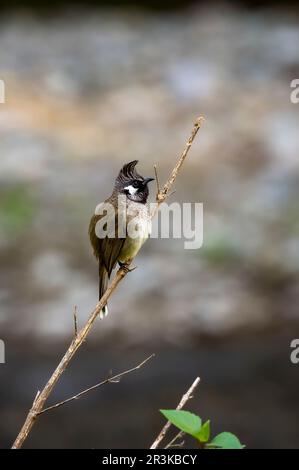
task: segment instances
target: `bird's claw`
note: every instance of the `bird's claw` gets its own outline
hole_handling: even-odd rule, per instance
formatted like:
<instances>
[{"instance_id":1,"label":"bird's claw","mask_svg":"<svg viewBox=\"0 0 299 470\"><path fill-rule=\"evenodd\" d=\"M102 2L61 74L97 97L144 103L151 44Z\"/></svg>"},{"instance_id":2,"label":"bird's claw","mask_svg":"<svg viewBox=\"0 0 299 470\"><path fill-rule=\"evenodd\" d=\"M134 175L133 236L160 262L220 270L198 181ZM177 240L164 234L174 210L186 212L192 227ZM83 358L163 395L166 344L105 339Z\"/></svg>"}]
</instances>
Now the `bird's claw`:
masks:
<instances>
[{"instance_id":1,"label":"bird's claw","mask_svg":"<svg viewBox=\"0 0 299 470\"><path fill-rule=\"evenodd\" d=\"M129 263L123 263L119 262L120 269L122 269L126 274L133 271L138 267L136 266L131 268Z\"/></svg>"}]
</instances>

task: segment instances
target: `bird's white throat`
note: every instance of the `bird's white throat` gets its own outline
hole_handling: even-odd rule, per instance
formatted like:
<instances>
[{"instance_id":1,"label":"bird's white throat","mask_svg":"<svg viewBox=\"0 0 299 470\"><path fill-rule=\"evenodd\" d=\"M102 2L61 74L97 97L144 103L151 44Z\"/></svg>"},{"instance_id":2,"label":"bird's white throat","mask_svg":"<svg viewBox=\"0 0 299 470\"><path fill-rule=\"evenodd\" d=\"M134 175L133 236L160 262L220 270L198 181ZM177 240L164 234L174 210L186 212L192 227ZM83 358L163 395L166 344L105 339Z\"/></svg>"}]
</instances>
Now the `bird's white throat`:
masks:
<instances>
[{"instance_id":1,"label":"bird's white throat","mask_svg":"<svg viewBox=\"0 0 299 470\"><path fill-rule=\"evenodd\" d=\"M135 195L138 190L138 188L135 188L131 185L128 186L124 188L124 189L129 191L130 195Z\"/></svg>"}]
</instances>

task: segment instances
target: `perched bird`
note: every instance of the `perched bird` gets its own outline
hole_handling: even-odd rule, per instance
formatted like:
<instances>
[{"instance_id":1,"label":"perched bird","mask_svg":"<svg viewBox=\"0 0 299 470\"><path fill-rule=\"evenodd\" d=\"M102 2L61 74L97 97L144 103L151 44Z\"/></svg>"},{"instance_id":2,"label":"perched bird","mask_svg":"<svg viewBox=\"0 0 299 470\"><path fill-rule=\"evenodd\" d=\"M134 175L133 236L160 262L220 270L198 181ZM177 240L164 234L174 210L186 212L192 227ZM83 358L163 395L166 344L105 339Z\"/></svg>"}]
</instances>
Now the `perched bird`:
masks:
<instances>
[{"instance_id":1,"label":"perched bird","mask_svg":"<svg viewBox=\"0 0 299 470\"><path fill-rule=\"evenodd\" d=\"M116 179L112 195L103 203L99 205L95 213L91 219L89 227L89 234L95 257L99 260L99 299L105 293L111 273L117 263L122 267L126 267L136 255L145 241L149 237L151 227L149 209L146 203L149 195L148 183L155 178L144 178L136 172L136 167L138 161L136 160L124 165ZM100 315L100 319L106 316L108 312L106 304ZM109 210L110 206L113 210Z\"/></svg>"}]
</instances>

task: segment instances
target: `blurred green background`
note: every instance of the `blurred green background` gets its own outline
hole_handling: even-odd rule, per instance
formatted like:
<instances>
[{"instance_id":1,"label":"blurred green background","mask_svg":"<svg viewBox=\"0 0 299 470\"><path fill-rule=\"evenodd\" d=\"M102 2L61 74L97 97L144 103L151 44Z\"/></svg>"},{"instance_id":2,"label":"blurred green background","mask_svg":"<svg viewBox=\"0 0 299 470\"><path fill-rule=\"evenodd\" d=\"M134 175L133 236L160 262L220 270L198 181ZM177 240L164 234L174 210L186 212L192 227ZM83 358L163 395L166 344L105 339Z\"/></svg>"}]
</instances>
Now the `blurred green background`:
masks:
<instances>
[{"instance_id":1,"label":"blurred green background","mask_svg":"<svg viewBox=\"0 0 299 470\"><path fill-rule=\"evenodd\" d=\"M183 202L196 201L204 203L204 247L197 251L184 250L182 240L149 240L135 262L139 268L127 277L111 300L108 319L95 324L93 331L53 393L49 404L72 395L113 373L129 368L155 351L157 357L140 371L39 419L26 444L26 448L124 448L149 447L164 422L157 409L174 407L197 375L203 380L189 409L212 421L214 433L225 430L235 432L248 447L299 447L299 367L290 363L290 341L299 336L299 140L298 136L299 106L290 102L290 81L299 77L299 8L287 2L193 2L151 3L122 2L54 3L46 12L38 3L4 2L0 20L0 77L6 83L6 103L0 105L0 338L6 342L6 365L0 365L0 447L10 447L38 389L44 384L68 345L73 331L72 311L76 304L81 326L97 301L97 267L91 253L87 233L88 223L96 205L110 194L115 176L123 163L138 158L140 174L152 175L154 162L159 164L160 179L166 179L198 114L207 118L181 173L172 200Z\"/></svg>"}]
</instances>

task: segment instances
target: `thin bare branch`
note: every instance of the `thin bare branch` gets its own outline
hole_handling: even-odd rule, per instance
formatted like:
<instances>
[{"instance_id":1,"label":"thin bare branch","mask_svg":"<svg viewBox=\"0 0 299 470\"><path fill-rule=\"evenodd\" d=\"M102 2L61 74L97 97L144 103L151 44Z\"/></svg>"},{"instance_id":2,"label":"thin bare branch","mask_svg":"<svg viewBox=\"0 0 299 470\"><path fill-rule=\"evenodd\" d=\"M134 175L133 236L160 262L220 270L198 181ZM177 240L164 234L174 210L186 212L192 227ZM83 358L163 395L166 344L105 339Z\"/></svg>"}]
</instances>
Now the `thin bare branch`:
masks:
<instances>
[{"instance_id":1,"label":"thin bare branch","mask_svg":"<svg viewBox=\"0 0 299 470\"><path fill-rule=\"evenodd\" d=\"M189 138L186 143L183 151L180 156L167 181L164 185L163 188L158 191L156 195L156 199L157 203L152 211L151 215L152 219L156 214L160 205L164 202L169 195L170 191L174 184L180 170L187 156L197 134L202 125L204 118L201 116L196 119L194 124Z\"/></svg>"},{"instance_id":2,"label":"thin bare branch","mask_svg":"<svg viewBox=\"0 0 299 470\"><path fill-rule=\"evenodd\" d=\"M86 389L75 395L53 405L43 409L37 414L39 415L57 408L62 406L74 400L77 400L86 394L106 384L113 383L119 383L119 379L124 376L137 370L144 366L147 362L155 356L155 354L148 357L136 366L125 371L117 374L111 377L109 377L93 386Z\"/></svg>"},{"instance_id":3,"label":"thin bare branch","mask_svg":"<svg viewBox=\"0 0 299 470\"><path fill-rule=\"evenodd\" d=\"M40 394L40 390L38 390L33 402L33 406L34 405L37 399Z\"/></svg>"},{"instance_id":4,"label":"thin bare branch","mask_svg":"<svg viewBox=\"0 0 299 470\"><path fill-rule=\"evenodd\" d=\"M185 434L183 431L180 431L165 447L165 449L167 449L175 447L182 447L184 445L184 441L182 441L179 443L177 443L178 440L182 438Z\"/></svg>"},{"instance_id":5,"label":"thin bare branch","mask_svg":"<svg viewBox=\"0 0 299 470\"><path fill-rule=\"evenodd\" d=\"M195 122L189 138L181 155L171 173L169 178L165 184L162 190L162 195L166 198L177 177L178 173L184 162L188 154L194 140L204 120L204 119L201 115Z\"/></svg>"},{"instance_id":6,"label":"thin bare branch","mask_svg":"<svg viewBox=\"0 0 299 470\"><path fill-rule=\"evenodd\" d=\"M157 193L158 196L160 193L160 183L157 169L157 165L155 163L154 167L155 177L156 181Z\"/></svg>"},{"instance_id":7,"label":"thin bare branch","mask_svg":"<svg viewBox=\"0 0 299 470\"><path fill-rule=\"evenodd\" d=\"M87 337L96 319L119 284L128 273L128 267L121 267L117 272L106 291L89 317L85 325L79 330L56 368L43 389L36 399L28 413L24 423L12 447L14 449L21 448L28 436L40 412L44 409L44 405L55 386L76 353ZM152 218L156 213L160 204L165 200L177 177L180 169L188 153L196 135L203 121L202 116L196 120L190 136L180 157L170 175L169 179L165 184L163 188L157 196L157 203L155 208L151 215Z\"/></svg>"},{"instance_id":8,"label":"thin bare branch","mask_svg":"<svg viewBox=\"0 0 299 470\"><path fill-rule=\"evenodd\" d=\"M74 321L74 336L76 339L78 332L77 315L77 306L75 306L74 309L73 317Z\"/></svg>"},{"instance_id":9,"label":"thin bare branch","mask_svg":"<svg viewBox=\"0 0 299 470\"><path fill-rule=\"evenodd\" d=\"M193 398L193 394L200 381L200 377L197 377L189 389L183 396L176 409L179 410L183 408L187 402L188 401L192 398ZM151 449L156 449L165 437L171 425L170 421L167 421L166 423L159 434L150 448Z\"/></svg>"}]
</instances>

